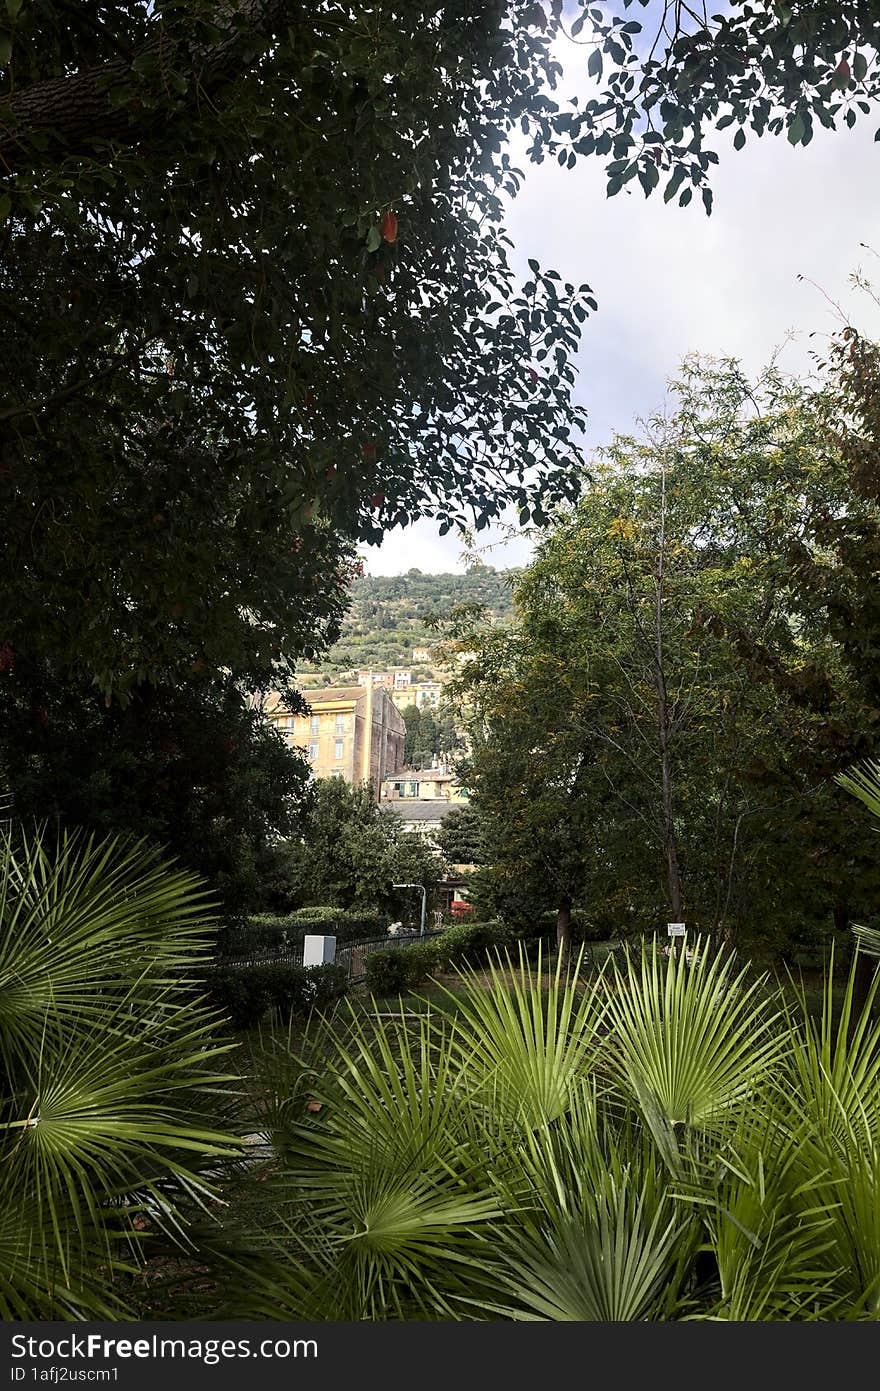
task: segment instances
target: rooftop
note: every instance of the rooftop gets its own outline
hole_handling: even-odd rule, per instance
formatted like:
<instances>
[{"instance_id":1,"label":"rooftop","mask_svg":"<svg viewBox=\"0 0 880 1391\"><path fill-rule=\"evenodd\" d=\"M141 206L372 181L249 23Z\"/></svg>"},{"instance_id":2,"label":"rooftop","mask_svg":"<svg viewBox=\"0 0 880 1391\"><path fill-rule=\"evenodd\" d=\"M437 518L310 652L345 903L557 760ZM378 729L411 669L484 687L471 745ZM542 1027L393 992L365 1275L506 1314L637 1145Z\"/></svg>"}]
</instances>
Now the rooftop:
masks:
<instances>
[{"instance_id":1,"label":"rooftop","mask_svg":"<svg viewBox=\"0 0 880 1391\"><path fill-rule=\"evenodd\" d=\"M402 821L411 822L441 821L458 804L449 799L439 798L421 800L413 798L402 798L398 799L383 799L381 807L393 810Z\"/></svg>"}]
</instances>

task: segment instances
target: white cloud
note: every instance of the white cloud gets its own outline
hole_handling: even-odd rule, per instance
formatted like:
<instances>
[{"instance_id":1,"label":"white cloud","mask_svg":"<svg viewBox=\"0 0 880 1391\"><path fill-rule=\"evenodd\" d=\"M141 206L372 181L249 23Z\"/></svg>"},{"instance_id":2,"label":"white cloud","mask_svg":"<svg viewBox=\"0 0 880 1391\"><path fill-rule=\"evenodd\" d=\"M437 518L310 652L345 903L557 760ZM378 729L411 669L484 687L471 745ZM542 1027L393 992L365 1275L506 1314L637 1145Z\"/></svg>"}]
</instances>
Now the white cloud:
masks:
<instances>
[{"instance_id":1,"label":"white cloud","mask_svg":"<svg viewBox=\"0 0 880 1391\"><path fill-rule=\"evenodd\" d=\"M600 308L584 327L576 395L591 415L587 443L597 445L662 403L666 381L688 351L738 356L748 372L757 373L782 344L781 367L797 374L811 370L810 349L822 349L824 335L840 326L825 295L841 304L847 315L866 332L880 336L880 311L866 297L853 294L847 278L861 264L880 281L880 264L860 243L880 249L880 208L874 182L877 154L871 123L862 121L851 133L818 131L808 147L792 147L782 138L752 139L741 152L734 152L725 134L716 140L721 163L713 170L714 212L707 219L698 200L685 209L663 203L659 191L646 200L639 188L606 200L602 161L587 158L568 172L552 161L525 168L524 188L511 207L509 227L517 248L516 263L523 272L531 255L575 283L589 282ZM453 537L439 538L435 523L424 522L391 536L365 556L369 573L398 573L414 566L426 571L463 568L460 543ZM485 556L492 565L521 564L527 555L523 541ZM798 280L800 273L820 288Z\"/></svg>"}]
</instances>

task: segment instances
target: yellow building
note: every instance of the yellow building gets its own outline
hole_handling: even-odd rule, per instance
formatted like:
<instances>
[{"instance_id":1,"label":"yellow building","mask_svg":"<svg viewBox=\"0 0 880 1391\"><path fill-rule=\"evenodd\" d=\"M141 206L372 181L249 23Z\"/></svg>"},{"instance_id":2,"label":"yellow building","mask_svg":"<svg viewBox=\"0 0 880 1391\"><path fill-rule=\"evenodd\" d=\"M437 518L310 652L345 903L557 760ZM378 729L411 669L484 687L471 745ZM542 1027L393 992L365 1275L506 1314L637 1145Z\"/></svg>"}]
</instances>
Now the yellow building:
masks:
<instances>
[{"instance_id":1,"label":"yellow building","mask_svg":"<svg viewBox=\"0 0 880 1391\"><path fill-rule=\"evenodd\" d=\"M382 802L415 801L440 801L460 803L468 800L468 791L458 784L452 771L443 766L430 769L400 773L387 774L381 793Z\"/></svg>"},{"instance_id":2,"label":"yellow building","mask_svg":"<svg viewBox=\"0 0 880 1391\"><path fill-rule=\"evenodd\" d=\"M414 683L403 689L396 689L390 692L391 697L398 709L402 710L414 704L419 710L426 708L434 710L439 709L443 695L443 684L436 682Z\"/></svg>"},{"instance_id":3,"label":"yellow building","mask_svg":"<svg viewBox=\"0 0 880 1391\"><path fill-rule=\"evenodd\" d=\"M271 723L282 732L288 743L305 751L315 777L341 777L353 784L369 781L378 802L383 780L402 770L406 726L387 691L369 684L365 686L329 687L303 692L310 706L309 715L291 714L278 696L270 696L265 703L265 711Z\"/></svg>"}]
</instances>

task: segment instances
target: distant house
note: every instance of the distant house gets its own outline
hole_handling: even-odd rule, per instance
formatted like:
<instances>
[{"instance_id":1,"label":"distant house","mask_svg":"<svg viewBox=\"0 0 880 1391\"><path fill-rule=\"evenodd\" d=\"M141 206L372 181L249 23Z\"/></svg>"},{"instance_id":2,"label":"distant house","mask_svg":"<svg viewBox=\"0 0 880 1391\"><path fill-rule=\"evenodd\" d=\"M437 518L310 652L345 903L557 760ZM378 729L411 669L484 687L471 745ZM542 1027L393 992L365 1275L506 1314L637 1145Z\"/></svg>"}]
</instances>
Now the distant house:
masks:
<instances>
[{"instance_id":1,"label":"distant house","mask_svg":"<svg viewBox=\"0 0 880 1391\"><path fill-rule=\"evenodd\" d=\"M371 685L385 687L398 691L409 687L412 682L412 674L409 669L401 668L392 668L384 671L375 671L368 669L358 671L357 678L359 684L365 686Z\"/></svg>"},{"instance_id":2,"label":"distant house","mask_svg":"<svg viewBox=\"0 0 880 1391\"><path fill-rule=\"evenodd\" d=\"M431 648L424 646L418 646L413 648L412 653L412 661L416 664L430 662L432 655Z\"/></svg>"},{"instance_id":3,"label":"distant house","mask_svg":"<svg viewBox=\"0 0 880 1391\"><path fill-rule=\"evenodd\" d=\"M271 723L282 733L289 744L305 751L315 777L341 777L353 784L369 781L378 802L385 778L402 770L406 725L386 690L369 685L351 687L328 687L303 693L311 707L308 715L292 714L277 695L270 695L264 707Z\"/></svg>"},{"instance_id":4,"label":"distant house","mask_svg":"<svg viewBox=\"0 0 880 1391\"><path fill-rule=\"evenodd\" d=\"M402 798L383 800L382 805L399 817L404 829L420 835L429 840L433 840L440 829L444 819L457 803L449 799L437 797L422 800L406 797Z\"/></svg>"},{"instance_id":5,"label":"distant house","mask_svg":"<svg viewBox=\"0 0 880 1391\"><path fill-rule=\"evenodd\" d=\"M438 801L460 803L467 800L467 791L459 786L452 771L442 765L437 767L416 772L403 772L386 776L381 789L381 800L390 804L405 801L409 803Z\"/></svg>"},{"instance_id":6,"label":"distant house","mask_svg":"<svg viewBox=\"0 0 880 1391\"><path fill-rule=\"evenodd\" d=\"M406 687L392 691L392 698L399 709L414 705L420 710L424 708L435 709L439 708L443 691L443 684L437 681L413 683Z\"/></svg>"}]
</instances>

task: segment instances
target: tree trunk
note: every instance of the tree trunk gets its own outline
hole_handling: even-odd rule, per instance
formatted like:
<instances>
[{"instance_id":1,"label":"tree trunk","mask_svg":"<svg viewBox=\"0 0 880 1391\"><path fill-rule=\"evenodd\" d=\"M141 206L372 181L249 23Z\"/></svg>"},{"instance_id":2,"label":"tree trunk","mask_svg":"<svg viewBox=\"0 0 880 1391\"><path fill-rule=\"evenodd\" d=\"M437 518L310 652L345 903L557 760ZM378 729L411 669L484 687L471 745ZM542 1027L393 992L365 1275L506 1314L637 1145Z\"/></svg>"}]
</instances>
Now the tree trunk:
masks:
<instances>
[{"instance_id":1,"label":"tree trunk","mask_svg":"<svg viewBox=\"0 0 880 1391\"><path fill-rule=\"evenodd\" d=\"M557 945L558 959L563 968L567 969L570 963L571 955L571 939L572 935L571 920L572 898L566 894L560 898L557 914Z\"/></svg>"},{"instance_id":2,"label":"tree trunk","mask_svg":"<svg viewBox=\"0 0 880 1391\"><path fill-rule=\"evenodd\" d=\"M87 155L107 163L113 156L108 142L132 146L163 129L163 114L142 111L134 82L130 104L112 104L110 90L132 82L132 62L152 56L167 70L176 62L194 73L193 89L203 99L225 81L234 79L241 72L242 60L237 24L243 21L267 37L284 17L284 0L226 0L218 6L214 22L228 34L212 47L194 44L185 53L175 50L167 29L157 18L155 34L130 58L112 58L106 63L20 88L1 97L13 120L0 131L0 170L7 173L26 167L32 168L64 156Z\"/></svg>"},{"instance_id":3,"label":"tree trunk","mask_svg":"<svg viewBox=\"0 0 880 1391\"><path fill-rule=\"evenodd\" d=\"M682 890L674 812L671 745L672 723L667 691L663 634L663 618L666 505L664 465L661 488L661 522L656 580L655 629L655 684L657 696L658 736L661 766L663 847L666 864L667 892L671 921L682 921ZM679 939L673 939L674 947Z\"/></svg>"},{"instance_id":4,"label":"tree trunk","mask_svg":"<svg viewBox=\"0 0 880 1391\"><path fill-rule=\"evenodd\" d=\"M665 692L665 684L661 679L658 683L658 702L660 710L660 735L662 794L663 838L666 866L667 890L671 921L682 922L683 899L674 812L670 753L669 748Z\"/></svg>"}]
</instances>

